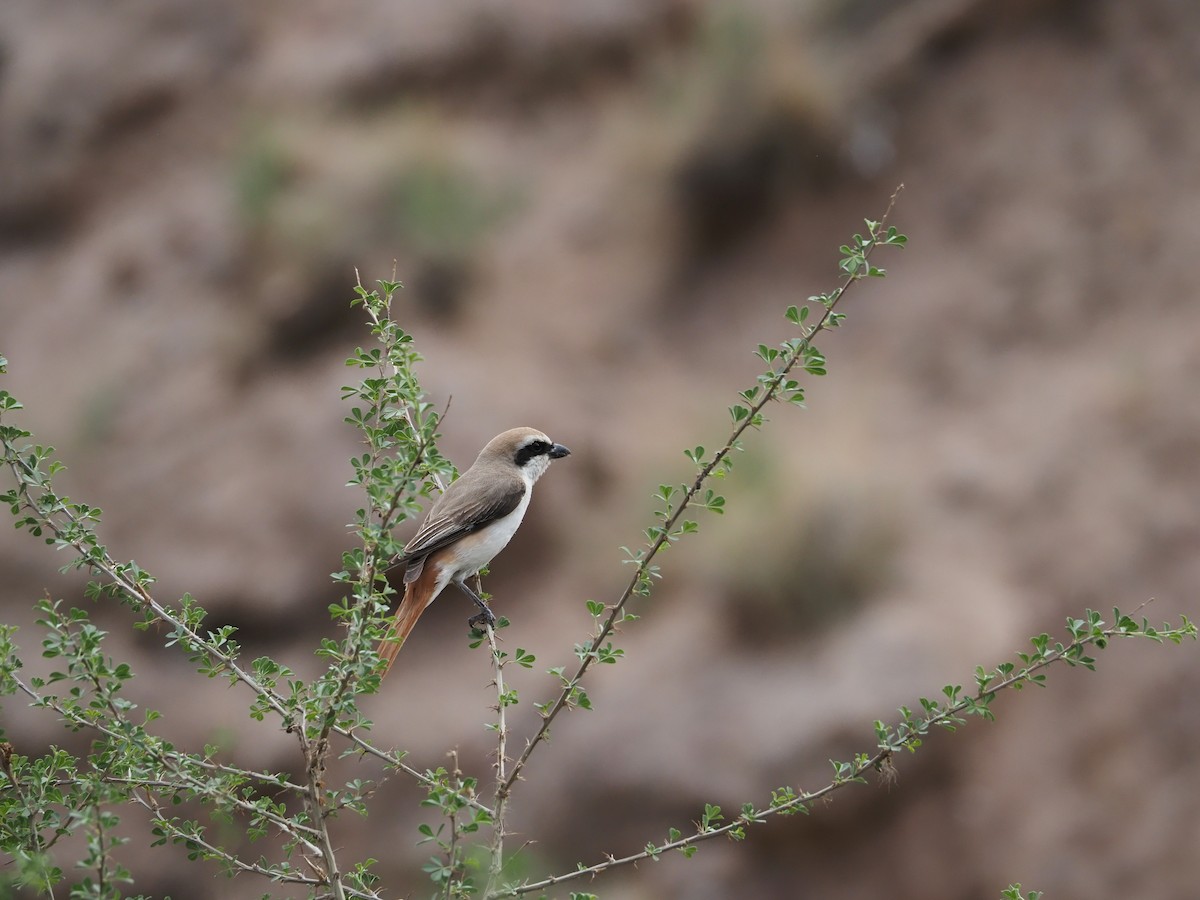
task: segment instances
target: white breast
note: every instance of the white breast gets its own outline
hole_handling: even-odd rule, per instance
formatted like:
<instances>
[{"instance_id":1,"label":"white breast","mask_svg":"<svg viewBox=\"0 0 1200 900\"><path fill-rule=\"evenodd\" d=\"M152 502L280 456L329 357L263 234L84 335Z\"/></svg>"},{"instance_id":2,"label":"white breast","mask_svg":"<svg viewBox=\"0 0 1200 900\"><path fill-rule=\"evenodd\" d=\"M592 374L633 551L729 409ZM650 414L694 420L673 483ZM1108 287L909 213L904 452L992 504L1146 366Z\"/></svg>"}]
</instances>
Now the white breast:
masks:
<instances>
[{"instance_id":1,"label":"white breast","mask_svg":"<svg viewBox=\"0 0 1200 900\"><path fill-rule=\"evenodd\" d=\"M530 502L532 491L532 483L527 480L526 489L517 507L508 515L491 523L479 531L460 540L455 546L455 566L447 581L458 581L474 575L481 568L485 566L508 544L522 521Z\"/></svg>"}]
</instances>

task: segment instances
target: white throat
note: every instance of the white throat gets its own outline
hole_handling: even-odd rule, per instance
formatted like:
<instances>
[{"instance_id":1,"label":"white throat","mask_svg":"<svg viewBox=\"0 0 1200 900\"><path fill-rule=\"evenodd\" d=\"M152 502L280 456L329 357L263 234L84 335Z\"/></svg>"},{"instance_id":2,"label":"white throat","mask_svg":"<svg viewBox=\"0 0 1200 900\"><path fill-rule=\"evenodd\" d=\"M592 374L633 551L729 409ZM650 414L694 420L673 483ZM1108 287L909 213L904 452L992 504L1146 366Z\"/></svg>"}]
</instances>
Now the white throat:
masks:
<instances>
[{"instance_id":1,"label":"white throat","mask_svg":"<svg viewBox=\"0 0 1200 900\"><path fill-rule=\"evenodd\" d=\"M530 459L519 471L529 487L533 485L549 467L551 460L548 456L543 454Z\"/></svg>"}]
</instances>

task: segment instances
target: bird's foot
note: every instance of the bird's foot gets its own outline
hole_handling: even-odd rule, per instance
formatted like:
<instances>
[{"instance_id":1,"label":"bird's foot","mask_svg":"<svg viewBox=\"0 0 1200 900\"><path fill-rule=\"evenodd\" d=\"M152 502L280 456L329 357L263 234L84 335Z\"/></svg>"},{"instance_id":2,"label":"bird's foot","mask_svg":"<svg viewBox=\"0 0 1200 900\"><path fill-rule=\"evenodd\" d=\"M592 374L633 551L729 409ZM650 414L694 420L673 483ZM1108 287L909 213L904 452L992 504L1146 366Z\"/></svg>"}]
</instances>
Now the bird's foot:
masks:
<instances>
[{"instance_id":1,"label":"bird's foot","mask_svg":"<svg viewBox=\"0 0 1200 900\"><path fill-rule=\"evenodd\" d=\"M470 627L482 631L486 627L494 628L497 620L493 612L487 606L481 605L479 613L469 619L468 623Z\"/></svg>"}]
</instances>

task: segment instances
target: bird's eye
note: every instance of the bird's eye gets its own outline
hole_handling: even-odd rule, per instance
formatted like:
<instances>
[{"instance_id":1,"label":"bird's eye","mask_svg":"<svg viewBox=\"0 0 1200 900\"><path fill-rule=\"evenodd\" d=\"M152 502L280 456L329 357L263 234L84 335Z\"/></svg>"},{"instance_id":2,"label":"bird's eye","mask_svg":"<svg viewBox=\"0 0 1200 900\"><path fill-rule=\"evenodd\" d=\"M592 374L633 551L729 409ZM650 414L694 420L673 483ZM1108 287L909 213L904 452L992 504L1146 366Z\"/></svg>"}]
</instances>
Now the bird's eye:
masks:
<instances>
[{"instance_id":1,"label":"bird's eye","mask_svg":"<svg viewBox=\"0 0 1200 900\"><path fill-rule=\"evenodd\" d=\"M552 446L548 441L537 439L521 447L517 452L514 461L518 467L522 467L533 458L548 454Z\"/></svg>"}]
</instances>

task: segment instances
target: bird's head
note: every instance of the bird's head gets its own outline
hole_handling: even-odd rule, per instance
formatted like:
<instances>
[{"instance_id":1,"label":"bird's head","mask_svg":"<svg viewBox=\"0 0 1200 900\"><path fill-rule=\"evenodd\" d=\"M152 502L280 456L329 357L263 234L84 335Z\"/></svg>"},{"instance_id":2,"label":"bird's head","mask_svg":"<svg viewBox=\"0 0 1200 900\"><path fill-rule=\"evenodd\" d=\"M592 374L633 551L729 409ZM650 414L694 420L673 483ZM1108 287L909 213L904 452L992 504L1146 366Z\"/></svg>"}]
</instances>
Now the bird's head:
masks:
<instances>
[{"instance_id":1,"label":"bird's head","mask_svg":"<svg viewBox=\"0 0 1200 900\"><path fill-rule=\"evenodd\" d=\"M517 467L532 484L548 469L552 460L570 455L570 449L553 441L541 431L528 427L519 427L504 432L492 439L480 452L480 460L485 458L508 462Z\"/></svg>"}]
</instances>

